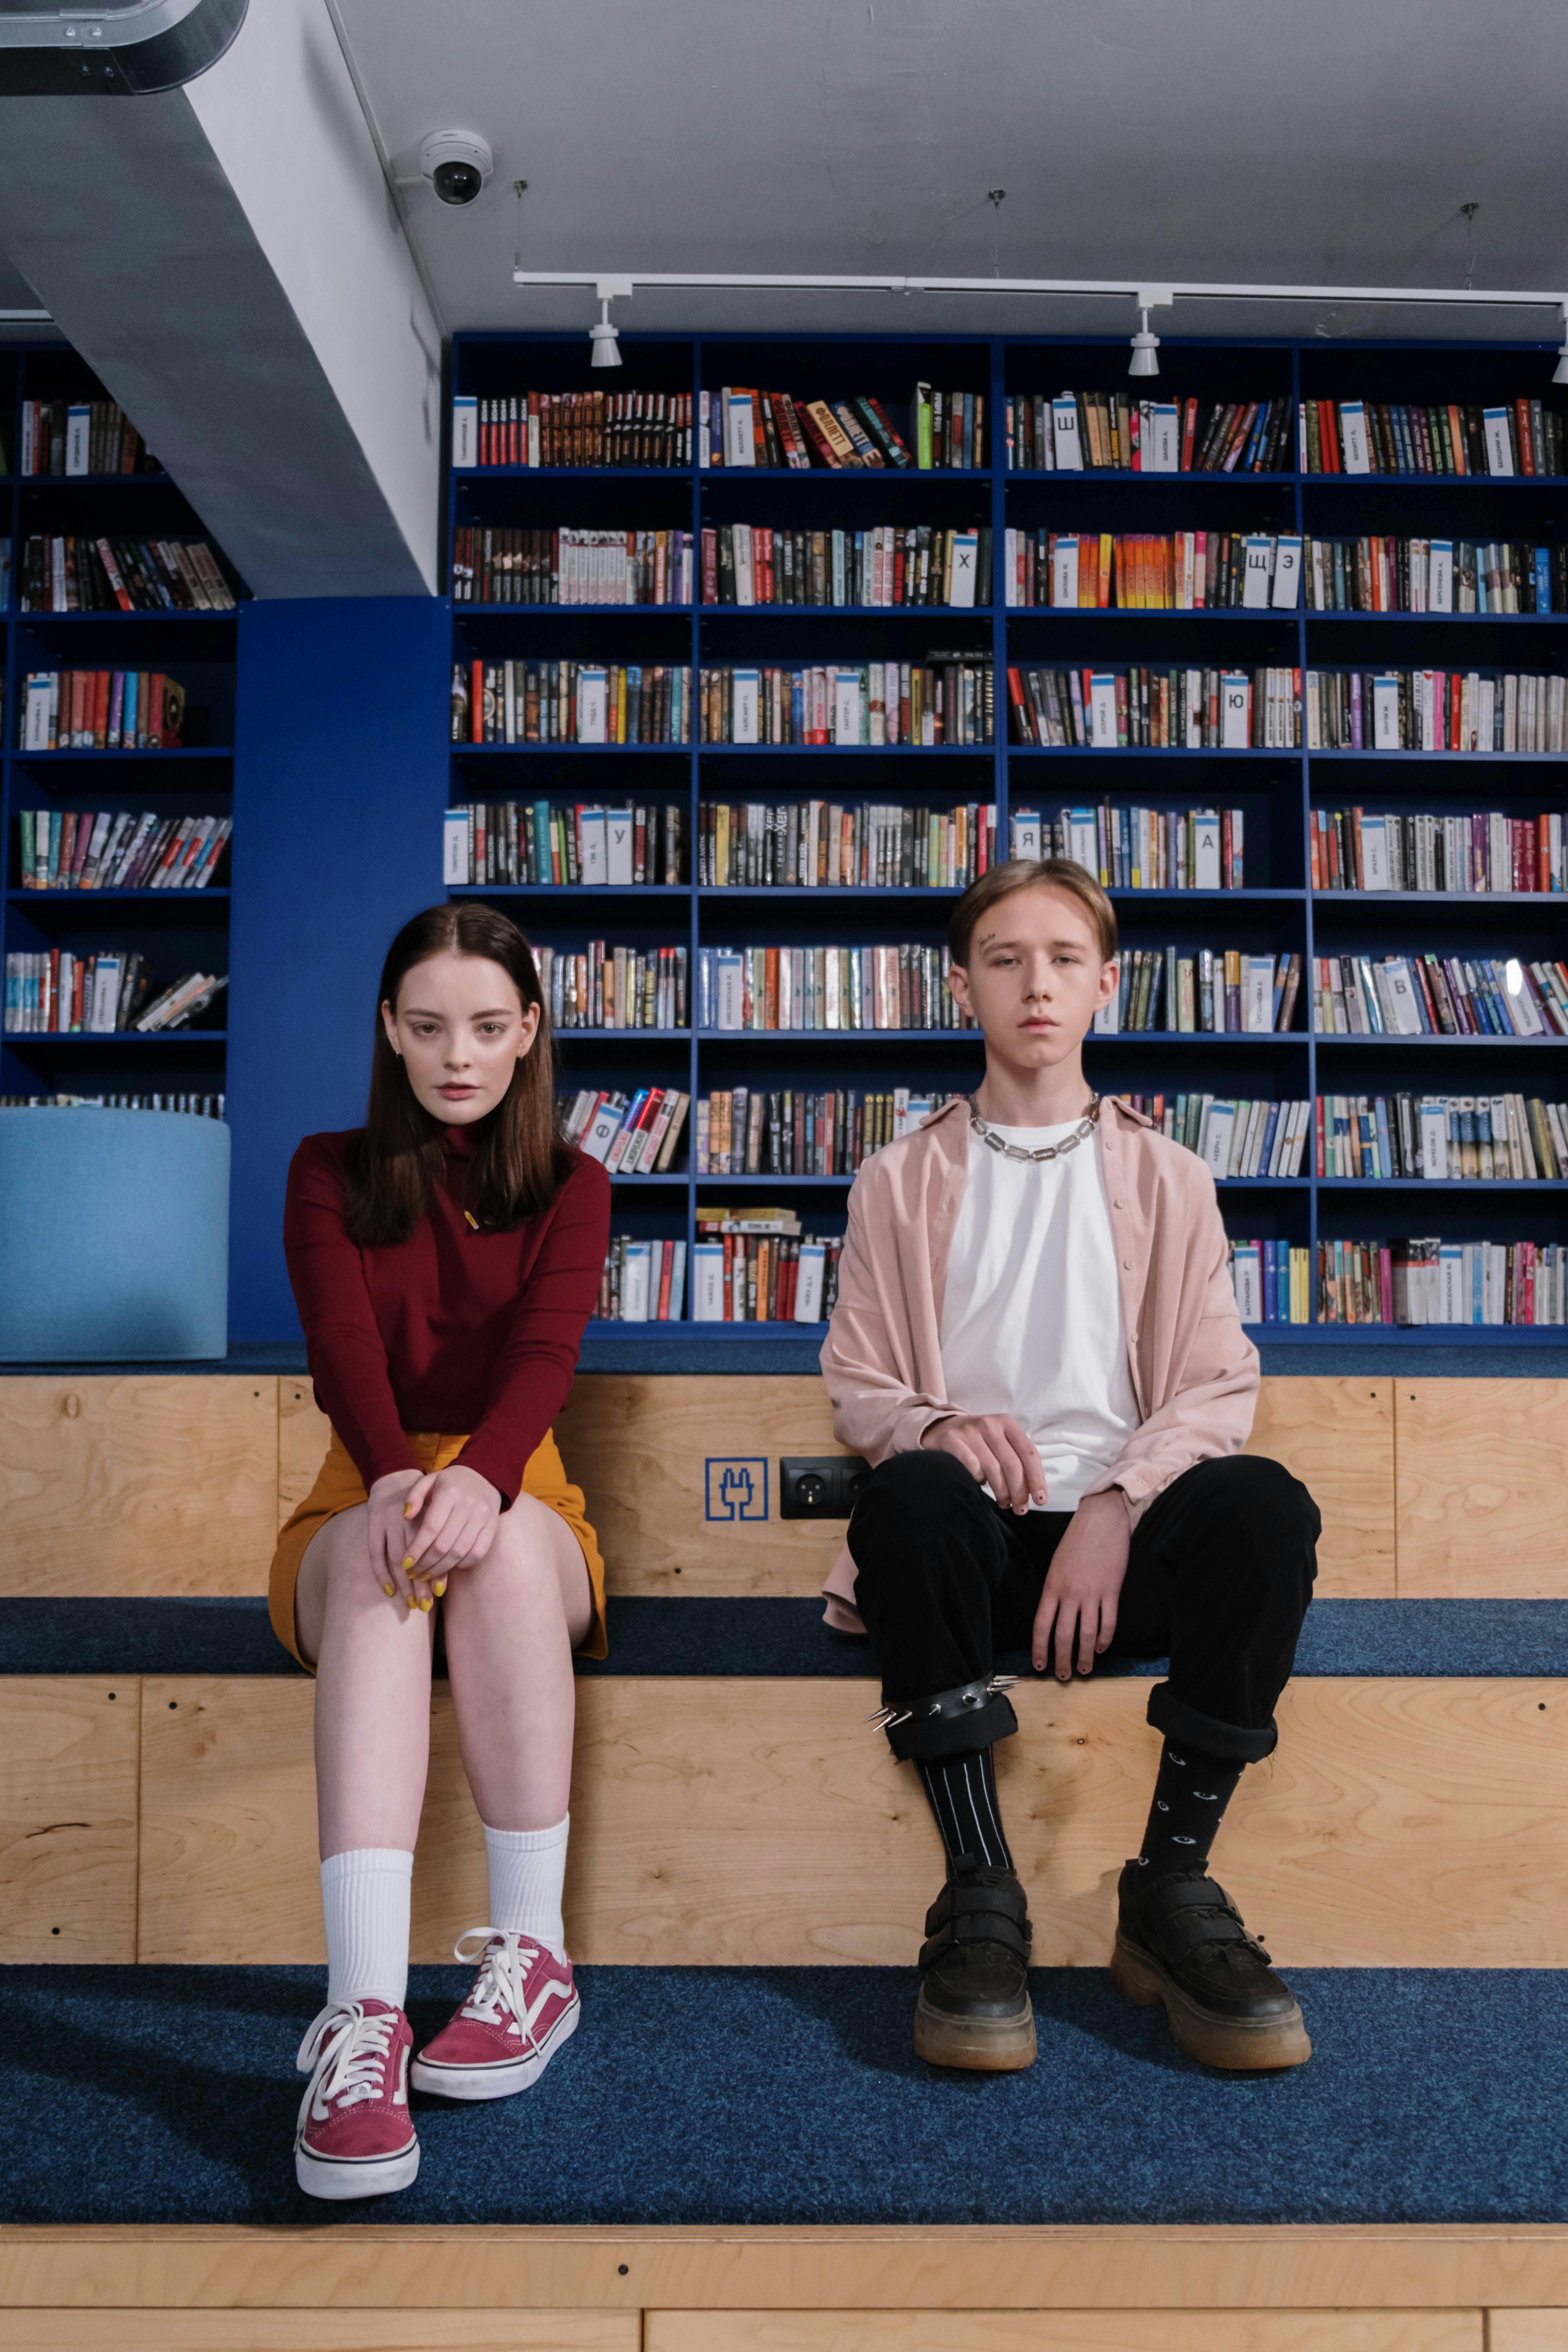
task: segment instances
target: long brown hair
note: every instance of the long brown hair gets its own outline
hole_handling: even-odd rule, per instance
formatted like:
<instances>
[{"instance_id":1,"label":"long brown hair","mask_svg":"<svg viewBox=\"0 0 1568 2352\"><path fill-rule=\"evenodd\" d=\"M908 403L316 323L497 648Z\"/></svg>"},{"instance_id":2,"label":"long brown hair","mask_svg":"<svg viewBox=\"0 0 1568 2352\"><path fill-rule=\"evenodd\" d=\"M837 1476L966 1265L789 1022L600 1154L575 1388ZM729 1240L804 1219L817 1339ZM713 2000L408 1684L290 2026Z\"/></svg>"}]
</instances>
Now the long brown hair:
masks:
<instances>
[{"instance_id":1,"label":"long brown hair","mask_svg":"<svg viewBox=\"0 0 1568 2352\"><path fill-rule=\"evenodd\" d=\"M416 965L448 950L489 960L505 970L524 1007L539 1006L539 1026L530 1053L518 1063L506 1096L475 1128L465 1204L482 1228L510 1230L553 1203L571 1170L572 1159L557 1130L554 1053L549 1011L529 943L508 916L479 901L458 901L430 908L404 924L387 951L376 995L372 1067L365 1126L351 1139L344 1156L343 1215L348 1235L362 1247L406 1241L426 1212L443 1168L442 1123L418 1103L401 1059L387 1036L380 1007L384 1001L395 1009L402 981Z\"/></svg>"}]
</instances>

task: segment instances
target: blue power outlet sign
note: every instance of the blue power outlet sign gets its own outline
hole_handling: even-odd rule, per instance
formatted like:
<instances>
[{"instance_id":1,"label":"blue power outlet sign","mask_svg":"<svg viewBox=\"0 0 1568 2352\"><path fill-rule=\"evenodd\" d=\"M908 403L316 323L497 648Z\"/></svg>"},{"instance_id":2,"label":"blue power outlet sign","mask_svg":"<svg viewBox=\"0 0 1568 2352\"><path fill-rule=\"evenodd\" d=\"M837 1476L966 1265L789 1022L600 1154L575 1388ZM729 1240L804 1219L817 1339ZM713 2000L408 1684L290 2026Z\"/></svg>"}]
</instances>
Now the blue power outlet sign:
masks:
<instances>
[{"instance_id":1,"label":"blue power outlet sign","mask_svg":"<svg viewBox=\"0 0 1568 2352\"><path fill-rule=\"evenodd\" d=\"M709 1522L765 1522L769 1515L768 1463L767 1457L708 1457L705 1465L705 1517Z\"/></svg>"}]
</instances>

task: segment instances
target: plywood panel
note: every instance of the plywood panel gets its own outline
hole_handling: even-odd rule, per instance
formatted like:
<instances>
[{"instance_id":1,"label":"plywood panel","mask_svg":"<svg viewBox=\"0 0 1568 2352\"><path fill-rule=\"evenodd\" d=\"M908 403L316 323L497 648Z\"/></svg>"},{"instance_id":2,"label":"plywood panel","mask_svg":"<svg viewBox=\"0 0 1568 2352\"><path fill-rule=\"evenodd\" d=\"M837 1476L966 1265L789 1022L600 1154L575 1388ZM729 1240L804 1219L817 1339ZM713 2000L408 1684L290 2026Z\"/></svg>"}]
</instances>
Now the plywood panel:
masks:
<instances>
[{"instance_id":1,"label":"plywood panel","mask_svg":"<svg viewBox=\"0 0 1568 2352\"><path fill-rule=\"evenodd\" d=\"M1568 2310L1497 2310L1490 2313L1488 2352L1568 2352Z\"/></svg>"},{"instance_id":2,"label":"plywood panel","mask_svg":"<svg viewBox=\"0 0 1568 2352\"><path fill-rule=\"evenodd\" d=\"M642 2352L1483 2352L1483 2319L1480 2311L1438 2312L1053 2311L1018 2312L973 2311L647 2312Z\"/></svg>"},{"instance_id":3,"label":"plywood panel","mask_svg":"<svg viewBox=\"0 0 1568 2352\"><path fill-rule=\"evenodd\" d=\"M1393 1381L1355 1376L1266 1379L1262 1380L1251 1438L1245 1451L1278 1459L1310 1489L1322 1515L1317 1591L1321 1597L1393 1597L1395 1591L1394 1550Z\"/></svg>"},{"instance_id":4,"label":"plywood panel","mask_svg":"<svg viewBox=\"0 0 1568 2352\"><path fill-rule=\"evenodd\" d=\"M321 2222L306 2229L0 2227L0 2305L13 2308L405 2311L786 2309L1059 2310L1468 2309L1512 2303L1530 2309L1568 2302L1568 2231L1559 2225L1415 2225L696 2228L479 2227Z\"/></svg>"},{"instance_id":5,"label":"plywood panel","mask_svg":"<svg viewBox=\"0 0 1568 2352\"><path fill-rule=\"evenodd\" d=\"M0 1516L6 1531L6 1591L31 1595L237 1594L261 1592L276 1534L278 1441L276 1378L192 1375L15 1376L0 1380Z\"/></svg>"},{"instance_id":6,"label":"plywood panel","mask_svg":"<svg viewBox=\"0 0 1568 2352\"><path fill-rule=\"evenodd\" d=\"M285 1376L278 1381L278 1523L280 1527L310 1492L324 1460L330 1435L330 1423L316 1403L311 1381Z\"/></svg>"},{"instance_id":7,"label":"plywood panel","mask_svg":"<svg viewBox=\"0 0 1568 2352\"><path fill-rule=\"evenodd\" d=\"M450 2309L363 2312L322 2310L281 2311L147 2309L86 2311L0 2310L0 2352L640 2352L640 2318L636 2312L472 2311ZM1366 2352L1385 2352L1380 2340Z\"/></svg>"},{"instance_id":8,"label":"plywood panel","mask_svg":"<svg viewBox=\"0 0 1568 2352\"><path fill-rule=\"evenodd\" d=\"M650 1963L678 1950L691 1963L911 1962L940 1853L918 1783L866 1724L872 1686L862 1683L605 1678L581 1683L566 1915L574 1955L589 1962ZM1568 1965L1568 1685L1549 1682L1303 1680L1285 1695L1278 1755L1245 1776L1215 1858L1221 1874L1283 1964L1336 1966ZM142 1955L145 1960L286 1962L321 1958L310 1759L310 1686L299 1681L147 1682L143 1701ZM1146 1816L1159 1739L1143 1720L1148 1683L1128 1677L1016 1692L1023 1735L997 1749L1008 1834L1033 1896L1039 1964L1100 1964L1110 1945L1116 1875ZM435 1703L432 1774L415 1882L414 1956L444 1959L457 1933L482 1917L485 1885L479 1825L462 1777L447 1691Z\"/></svg>"},{"instance_id":9,"label":"plywood panel","mask_svg":"<svg viewBox=\"0 0 1568 2352\"><path fill-rule=\"evenodd\" d=\"M1568 1381L1532 1379L1401 1380L1394 1383L1397 1465L1398 1590L1406 1596L1568 1597Z\"/></svg>"},{"instance_id":10,"label":"plywood panel","mask_svg":"<svg viewBox=\"0 0 1568 2352\"><path fill-rule=\"evenodd\" d=\"M817 1591L843 1537L843 1523L786 1522L778 1518L777 1463L786 1454L837 1454L826 1392L817 1379L799 1376L595 1375L581 1377L555 1426L569 1473L581 1485L605 1557L612 1591L809 1593ZM1394 1589L1392 1412L1388 1381L1313 1378L1263 1381L1250 1451L1274 1454L1313 1489L1325 1517L1319 1590L1326 1594L1392 1595ZM757 1496L765 1466L768 1517L733 1521L708 1517L709 1462L751 1465Z\"/></svg>"},{"instance_id":11,"label":"plywood panel","mask_svg":"<svg viewBox=\"0 0 1568 2352\"><path fill-rule=\"evenodd\" d=\"M139 1685L135 1679L7 1677L0 1714L0 1961L131 1962L136 1958L137 1766Z\"/></svg>"}]
</instances>

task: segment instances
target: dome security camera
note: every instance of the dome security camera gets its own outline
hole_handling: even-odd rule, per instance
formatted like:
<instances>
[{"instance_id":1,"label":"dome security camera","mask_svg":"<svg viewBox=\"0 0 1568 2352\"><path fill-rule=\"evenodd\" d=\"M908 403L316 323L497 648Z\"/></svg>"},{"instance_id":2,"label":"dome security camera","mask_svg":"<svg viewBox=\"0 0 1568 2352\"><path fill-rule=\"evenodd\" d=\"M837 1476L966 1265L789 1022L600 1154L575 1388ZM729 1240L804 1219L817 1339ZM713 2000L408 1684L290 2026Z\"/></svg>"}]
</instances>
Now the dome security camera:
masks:
<instances>
[{"instance_id":1,"label":"dome security camera","mask_svg":"<svg viewBox=\"0 0 1568 2352\"><path fill-rule=\"evenodd\" d=\"M431 184L437 197L447 205L462 207L474 202L493 172L493 154L485 139L472 132L447 130L427 133L420 147L420 172Z\"/></svg>"}]
</instances>

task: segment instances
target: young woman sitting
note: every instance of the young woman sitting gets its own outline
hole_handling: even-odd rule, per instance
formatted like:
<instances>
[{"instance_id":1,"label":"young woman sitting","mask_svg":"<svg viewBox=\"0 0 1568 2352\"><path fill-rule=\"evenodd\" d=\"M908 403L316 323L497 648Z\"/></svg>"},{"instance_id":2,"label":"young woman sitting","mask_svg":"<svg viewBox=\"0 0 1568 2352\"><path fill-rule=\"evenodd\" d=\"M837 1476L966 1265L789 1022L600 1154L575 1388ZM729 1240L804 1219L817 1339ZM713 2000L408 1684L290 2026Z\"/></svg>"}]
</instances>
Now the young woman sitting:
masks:
<instances>
[{"instance_id":1,"label":"young woman sitting","mask_svg":"<svg viewBox=\"0 0 1568 2352\"><path fill-rule=\"evenodd\" d=\"M558 1139L549 1014L528 942L506 916L479 904L445 904L414 918L394 939L380 981L366 1125L304 1139L289 1170L283 1239L318 1401L331 1422L331 1445L316 1486L279 1535L268 1600L278 1637L316 1675L315 1755L329 1980L326 2004L302 2041L298 2063L310 2076L295 2141L298 2181L312 2196L350 2200L406 2188L419 2167L408 2085L458 2099L492 2099L528 2088L576 2027L579 2005L561 1922L574 1726L573 1650L605 1654L603 1567L579 1489L568 1483L550 1427L568 1393L606 1254L610 1186L602 1167ZM485 1829L489 1920L458 1940L458 1957L477 1966L468 1999L416 2059L405 2009L412 1864L427 1771L433 1654L443 1641L467 1776Z\"/></svg>"}]
</instances>

